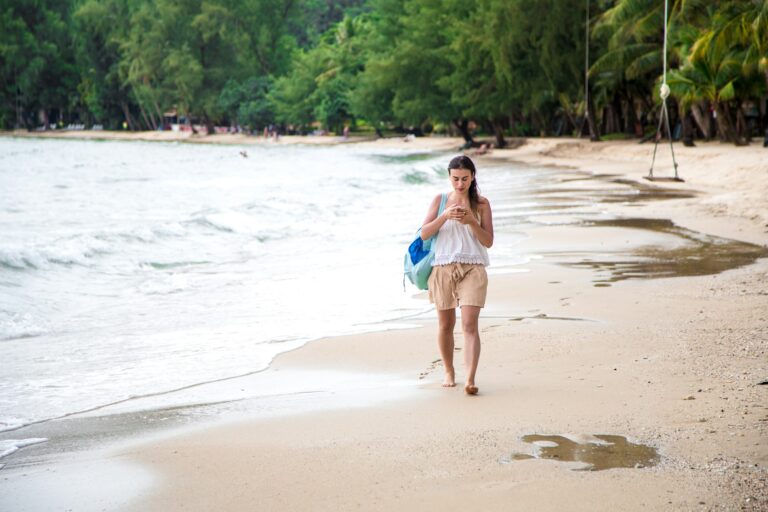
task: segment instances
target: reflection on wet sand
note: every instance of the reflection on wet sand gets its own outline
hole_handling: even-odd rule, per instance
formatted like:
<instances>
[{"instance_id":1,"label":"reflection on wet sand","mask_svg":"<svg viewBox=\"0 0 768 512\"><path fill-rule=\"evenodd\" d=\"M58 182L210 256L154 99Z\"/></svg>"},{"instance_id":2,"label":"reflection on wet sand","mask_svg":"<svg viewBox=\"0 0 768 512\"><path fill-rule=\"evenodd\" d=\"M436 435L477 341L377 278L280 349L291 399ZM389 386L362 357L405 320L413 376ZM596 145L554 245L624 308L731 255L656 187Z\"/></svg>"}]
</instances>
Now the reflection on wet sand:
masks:
<instances>
[{"instance_id":1,"label":"reflection on wet sand","mask_svg":"<svg viewBox=\"0 0 768 512\"><path fill-rule=\"evenodd\" d=\"M683 199L696 197L696 192L658 187L650 187L633 181L615 179L610 182L624 186L620 188L615 187L605 188L594 187L586 188L570 187L566 188L558 187L550 189L540 190L538 194L546 196L550 200L562 195L566 198L573 200L573 194L587 196L592 202L603 203L630 203L674 199Z\"/></svg>"},{"instance_id":2,"label":"reflection on wet sand","mask_svg":"<svg viewBox=\"0 0 768 512\"><path fill-rule=\"evenodd\" d=\"M501 463L508 463L513 460L540 459L548 459L566 462L582 462L584 466L573 469L577 471L596 471L617 468L640 468L657 465L660 459L656 449L644 445L632 443L622 436L612 435L598 435L592 436L585 442L581 443L560 435L544 435L533 434L524 436L521 440L534 446L533 454L514 453L507 459L502 459Z\"/></svg>"},{"instance_id":3,"label":"reflection on wet sand","mask_svg":"<svg viewBox=\"0 0 768 512\"><path fill-rule=\"evenodd\" d=\"M666 219L625 218L618 219L585 221L583 225L587 227L614 227L649 230L655 232L673 235L682 240L682 245L671 247L651 245L628 250L627 257L604 257L583 259L579 261L561 262L566 266L594 269L598 275L594 286L609 286L610 283L628 279L657 278L709 275L718 273L753 263L759 258L768 256L768 249L754 244L702 234L679 226Z\"/></svg>"},{"instance_id":4,"label":"reflection on wet sand","mask_svg":"<svg viewBox=\"0 0 768 512\"><path fill-rule=\"evenodd\" d=\"M607 174L583 175L570 173L566 175L544 172L530 177L531 182L525 189L493 190L497 195L506 196L508 200L496 206L493 217L498 217L498 225L553 225L552 221L542 220L552 215L558 215L566 211L575 219L590 217L600 213L600 205L609 204L625 204L629 206L639 206L648 202L697 197L697 192L669 187L659 187L636 181L619 178L615 175Z\"/></svg>"},{"instance_id":5,"label":"reflection on wet sand","mask_svg":"<svg viewBox=\"0 0 768 512\"><path fill-rule=\"evenodd\" d=\"M759 258L768 256L768 249L757 245L703 234L678 226L668 219L628 218L606 219L601 205L615 203L637 206L654 201L696 197L697 192L673 187L660 187L607 174L543 173L531 177L532 184L524 189L497 192L508 192L511 200L494 208L494 221L500 228L531 226L541 227L580 226L591 228L618 228L630 230L644 230L646 236L631 237L627 246L616 247L614 234L587 236L578 244L563 249L545 249L543 253L564 266L591 269L595 271L594 287L605 287L622 280L708 275L719 273L753 263ZM646 235L660 235L657 240L652 237ZM606 245L615 245L610 250Z\"/></svg>"}]
</instances>

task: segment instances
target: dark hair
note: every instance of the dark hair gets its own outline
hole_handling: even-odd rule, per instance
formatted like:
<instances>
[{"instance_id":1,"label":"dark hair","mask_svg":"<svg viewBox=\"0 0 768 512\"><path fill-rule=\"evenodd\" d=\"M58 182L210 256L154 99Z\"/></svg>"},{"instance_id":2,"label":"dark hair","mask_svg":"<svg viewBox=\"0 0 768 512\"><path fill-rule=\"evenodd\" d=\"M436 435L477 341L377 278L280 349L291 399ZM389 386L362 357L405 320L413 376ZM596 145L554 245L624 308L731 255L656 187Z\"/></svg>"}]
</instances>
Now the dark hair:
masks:
<instances>
[{"instance_id":1,"label":"dark hair","mask_svg":"<svg viewBox=\"0 0 768 512\"><path fill-rule=\"evenodd\" d=\"M470 206L474 214L477 214L479 199L479 193L480 191L477 183L475 166L473 162L469 157L463 155L455 157L451 160L448 166L448 174L453 169L464 169L470 171L473 179L468 192L470 202Z\"/></svg>"}]
</instances>

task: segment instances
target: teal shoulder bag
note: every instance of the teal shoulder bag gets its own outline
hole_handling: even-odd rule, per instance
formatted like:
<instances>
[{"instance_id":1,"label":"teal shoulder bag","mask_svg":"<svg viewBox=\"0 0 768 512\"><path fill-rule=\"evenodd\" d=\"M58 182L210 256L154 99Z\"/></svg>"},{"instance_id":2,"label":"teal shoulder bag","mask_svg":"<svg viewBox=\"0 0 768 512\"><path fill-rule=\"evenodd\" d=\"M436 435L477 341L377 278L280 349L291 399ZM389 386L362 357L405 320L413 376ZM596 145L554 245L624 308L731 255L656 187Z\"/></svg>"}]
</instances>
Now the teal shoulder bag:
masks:
<instances>
[{"instance_id":1,"label":"teal shoulder bag","mask_svg":"<svg viewBox=\"0 0 768 512\"><path fill-rule=\"evenodd\" d=\"M409 246L405 256L404 267L404 288L405 286L405 277L420 290L428 290L428 280L432 270L432 265L434 258L435 243L437 239L437 234L426 240L421 240L421 227L417 232L415 240ZM438 212L438 217L443 213L447 199L447 194L443 193L441 196L441 200Z\"/></svg>"}]
</instances>

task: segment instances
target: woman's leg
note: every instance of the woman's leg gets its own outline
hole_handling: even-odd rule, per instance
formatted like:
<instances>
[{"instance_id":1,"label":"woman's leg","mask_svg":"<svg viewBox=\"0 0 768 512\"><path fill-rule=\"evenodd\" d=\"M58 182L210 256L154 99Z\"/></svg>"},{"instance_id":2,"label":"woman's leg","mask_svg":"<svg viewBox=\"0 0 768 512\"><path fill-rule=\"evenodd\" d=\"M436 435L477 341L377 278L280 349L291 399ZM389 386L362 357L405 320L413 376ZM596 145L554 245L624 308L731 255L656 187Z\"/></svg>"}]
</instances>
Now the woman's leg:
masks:
<instances>
[{"instance_id":1,"label":"woman's leg","mask_svg":"<svg viewBox=\"0 0 768 512\"><path fill-rule=\"evenodd\" d=\"M451 387L455 386L455 372L453 364L454 346L454 330L456 319L456 313L455 309L448 309L444 310L437 310L438 318L438 342L442 360L445 371L445 378L443 384L444 387Z\"/></svg>"},{"instance_id":2,"label":"woman's leg","mask_svg":"<svg viewBox=\"0 0 768 512\"><path fill-rule=\"evenodd\" d=\"M475 395L479 390L475 385L475 376L479 360L480 352L480 341L478 325L479 317L481 308L476 306L461 306L462 328L465 342L464 351L466 374L465 393Z\"/></svg>"}]
</instances>

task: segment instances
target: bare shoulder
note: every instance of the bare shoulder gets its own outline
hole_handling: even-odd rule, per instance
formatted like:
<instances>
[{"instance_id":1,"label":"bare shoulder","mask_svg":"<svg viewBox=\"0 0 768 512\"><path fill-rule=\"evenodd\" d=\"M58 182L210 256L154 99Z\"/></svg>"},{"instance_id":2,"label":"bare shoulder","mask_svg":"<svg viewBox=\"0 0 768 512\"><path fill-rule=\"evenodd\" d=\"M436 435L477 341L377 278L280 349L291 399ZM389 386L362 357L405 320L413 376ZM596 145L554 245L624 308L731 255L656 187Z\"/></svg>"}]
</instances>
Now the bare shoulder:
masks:
<instances>
[{"instance_id":1,"label":"bare shoulder","mask_svg":"<svg viewBox=\"0 0 768 512\"><path fill-rule=\"evenodd\" d=\"M487 198L483 196L479 196L478 199L478 205L490 207L490 203L488 199Z\"/></svg>"},{"instance_id":2,"label":"bare shoulder","mask_svg":"<svg viewBox=\"0 0 768 512\"><path fill-rule=\"evenodd\" d=\"M429 211L436 211L438 210L441 203L442 198L442 194L437 194L431 201L429 207Z\"/></svg>"}]
</instances>

